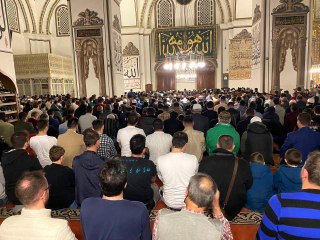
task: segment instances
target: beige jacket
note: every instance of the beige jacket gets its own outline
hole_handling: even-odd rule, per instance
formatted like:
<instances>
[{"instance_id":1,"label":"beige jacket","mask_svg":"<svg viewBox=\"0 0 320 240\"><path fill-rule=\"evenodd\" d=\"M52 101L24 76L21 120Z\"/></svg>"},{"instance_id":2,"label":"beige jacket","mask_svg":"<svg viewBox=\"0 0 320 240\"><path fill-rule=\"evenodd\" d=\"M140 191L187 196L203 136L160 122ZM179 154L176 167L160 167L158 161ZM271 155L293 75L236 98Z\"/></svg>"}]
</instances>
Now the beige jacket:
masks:
<instances>
[{"instance_id":1,"label":"beige jacket","mask_svg":"<svg viewBox=\"0 0 320 240\"><path fill-rule=\"evenodd\" d=\"M0 229L0 239L3 240L75 240L76 238L68 225L68 223L66 220L58 219L51 218L51 210L49 209L32 210L23 208L21 214L21 215L12 216L8 218L1 224Z\"/></svg>"},{"instance_id":2,"label":"beige jacket","mask_svg":"<svg viewBox=\"0 0 320 240\"><path fill-rule=\"evenodd\" d=\"M64 148L66 152L65 153L64 160L62 164L71 168L72 168L72 164L74 157L75 157L81 154L86 150L85 145L83 139L83 135L77 133L72 130L68 129L66 133L59 135L57 143L57 145L62 147Z\"/></svg>"},{"instance_id":3,"label":"beige jacket","mask_svg":"<svg viewBox=\"0 0 320 240\"><path fill-rule=\"evenodd\" d=\"M204 150L205 152L205 140L204 133L193 129L191 128L185 128L184 131L188 136L188 142L187 144L185 153L191 154L196 156L199 162L200 160L201 162L203 155Z\"/></svg>"}]
</instances>

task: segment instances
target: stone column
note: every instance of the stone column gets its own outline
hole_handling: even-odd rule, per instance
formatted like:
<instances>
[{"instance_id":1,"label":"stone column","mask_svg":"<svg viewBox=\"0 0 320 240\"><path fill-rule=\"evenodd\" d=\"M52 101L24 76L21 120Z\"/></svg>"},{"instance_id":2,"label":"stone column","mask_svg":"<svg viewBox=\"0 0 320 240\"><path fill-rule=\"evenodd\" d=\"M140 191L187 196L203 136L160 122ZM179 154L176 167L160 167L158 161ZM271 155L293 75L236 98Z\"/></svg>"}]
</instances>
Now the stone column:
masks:
<instances>
[{"instance_id":1,"label":"stone column","mask_svg":"<svg viewBox=\"0 0 320 240\"><path fill-rule=\"evenodd\" d=\"M305 29L301 28L300 31L301 31L300 33L298 45L298 50L299 48L298 55L298 62L297 79L297 87L301 87L302 89L304 88L305 78L305 70L306 46L306 42Z\"/></svg>"},{"instance_id":2,"label":"stone column","mask_svg":"<svg viewBox=\"0 0 320 240\"><path fill-rule=\"evenodd\" d=\"M280 64L279 62L280 58L279 54L280 50L279 37L279 29L275 29L273 32L272 47L272 72L271 87L271 91L273 92L277 90L280 90L280 70L279 68Z\"/></svg>"}]
</instances>

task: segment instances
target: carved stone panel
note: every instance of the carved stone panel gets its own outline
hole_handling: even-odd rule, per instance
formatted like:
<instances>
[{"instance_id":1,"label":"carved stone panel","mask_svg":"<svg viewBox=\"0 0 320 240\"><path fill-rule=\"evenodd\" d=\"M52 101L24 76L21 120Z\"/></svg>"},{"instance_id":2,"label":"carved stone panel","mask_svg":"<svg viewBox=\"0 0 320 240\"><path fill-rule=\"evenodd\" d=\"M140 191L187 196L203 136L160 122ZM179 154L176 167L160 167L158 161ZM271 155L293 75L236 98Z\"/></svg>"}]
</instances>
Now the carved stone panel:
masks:
<instances>
[{"instance_id":1,"label":"carved stone panel","mask_svg":"<svg viewBox=\"0 0 320 240\"><path fill-rule=\"evenodd\" d=\"M256 5L256 7L254 11L253 23L252 30L252 65L254 66L259 64L261 60L261 17L260 5Z\"/></svg>"}]
</instances>

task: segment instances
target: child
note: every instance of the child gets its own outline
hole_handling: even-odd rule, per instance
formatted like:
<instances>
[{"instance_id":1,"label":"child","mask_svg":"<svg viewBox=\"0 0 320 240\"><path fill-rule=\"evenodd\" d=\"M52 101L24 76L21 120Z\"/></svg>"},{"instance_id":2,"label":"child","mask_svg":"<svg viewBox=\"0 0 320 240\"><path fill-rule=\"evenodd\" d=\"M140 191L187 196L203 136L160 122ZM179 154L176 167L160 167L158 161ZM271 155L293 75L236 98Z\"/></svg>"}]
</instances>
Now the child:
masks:
<instances>
[{"instance_id":1,"label":"child","mask_svg":"<svg viewBox=\"0 0 320 240\"><path fill-rule=\"evenodd\" d=\"M300 151L292 148L292 149L287 150L285 154L285 159L286 165L281 165L277 172L274 175L274 184L273 188L275 193L285 193L294 192L300 190L301 190L302 184L300 176L301 168L299 166L302 161L302 155Z\"/></svg>"},{"instance_id":2,"label":"child","mask_svg":"<svg viewBox=\"0 0 320 240\"><path fill-rule=\"evenodd\" d=\"M44 170L48 183L50 187L49 192L49 199L45 208L49 208L53 210L61 209L66 208L74 208L73 203L75 199L75 178L73 170L67 167L62 165L64 157L65 151L62 147L58 146L54 146L50 149L49 154L52 164L45 167Z\"/></svg>"},{"instance_id":3,"label":"child","mask_svg":"<svg viewBox=\"0 0 320 240\"><path fill-rule=\"evenodd\" d=\"M252 174L253 179L253 183L251 187L247 192L247 201L246 208L250 209L250 210L259 212L263 213L267 203L273 194L273 188L272 190L273 182L273 178L272 173L269 167L265 165L265 162L262 154L255 152L250 155L250 166Z\"/></svg>"}]
</instances>

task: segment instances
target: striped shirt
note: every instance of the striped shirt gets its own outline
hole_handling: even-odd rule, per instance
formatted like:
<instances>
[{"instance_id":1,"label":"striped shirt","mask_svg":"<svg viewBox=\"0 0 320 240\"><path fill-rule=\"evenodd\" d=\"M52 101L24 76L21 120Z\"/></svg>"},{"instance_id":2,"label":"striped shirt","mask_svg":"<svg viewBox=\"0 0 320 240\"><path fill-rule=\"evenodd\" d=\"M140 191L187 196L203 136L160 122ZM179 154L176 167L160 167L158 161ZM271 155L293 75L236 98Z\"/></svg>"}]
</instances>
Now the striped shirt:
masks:
<instances>
[{"instance_id":1,"label":"striped shirt","mask_svg":"<svg viewBox=\"0 0 320 240\"><path fill-rule=\"evenodd\" d=\"M277 239L288 239L292 240L301 239L320 239L320 190L312 189L308 189L293 193L284 193L273 196L269 201L262 219L262 222L258 231L257 238L262 240Z\"/></svg>"}]
</instances>

